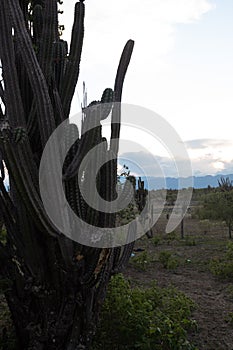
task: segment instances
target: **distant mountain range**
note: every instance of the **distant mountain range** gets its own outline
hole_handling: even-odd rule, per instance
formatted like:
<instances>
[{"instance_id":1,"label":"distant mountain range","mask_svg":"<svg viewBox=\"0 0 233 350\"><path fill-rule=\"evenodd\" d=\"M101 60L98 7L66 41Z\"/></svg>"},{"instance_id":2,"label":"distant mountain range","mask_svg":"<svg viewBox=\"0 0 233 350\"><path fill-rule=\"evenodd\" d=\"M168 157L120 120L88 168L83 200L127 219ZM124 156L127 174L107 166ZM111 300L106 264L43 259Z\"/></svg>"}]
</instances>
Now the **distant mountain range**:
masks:
<instances>
[{"instance_id":1,"label":"distant mountain range","mask_svg":"<svg viewBox=\"0 0 233 350\"><path fill-rule=\"evenodd\" d=\"M232 182L233 180L233 174L224 175L218 174L219 175L194 176L191 178L183 178L182 179L183 186L180 187L182 187L189 186L190 182L191 179L193 180L193 187L196 188L206 188L209 186L214 187L218 187L218 182L221 178L222 177L226 178L228 177ZM163 189L161 188L170 189L176 189L180 188L178 178L166 177L168 178L154 177L141 177L141 178L145 183L145 188L149 189L150 190Z\"/></svg>"}]
</instances>

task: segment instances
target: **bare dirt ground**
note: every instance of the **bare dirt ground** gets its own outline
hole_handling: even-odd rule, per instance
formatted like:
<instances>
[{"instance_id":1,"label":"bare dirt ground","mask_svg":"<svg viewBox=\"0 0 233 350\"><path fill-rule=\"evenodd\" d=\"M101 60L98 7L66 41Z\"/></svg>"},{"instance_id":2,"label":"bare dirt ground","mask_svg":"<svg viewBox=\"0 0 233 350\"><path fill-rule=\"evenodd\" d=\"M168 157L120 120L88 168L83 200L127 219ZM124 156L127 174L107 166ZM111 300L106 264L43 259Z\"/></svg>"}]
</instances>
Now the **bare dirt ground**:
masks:
<instances>
[{"instance_id":1,"label":"bare dirt ground","mask_svg":"<svg viewBox=\"0 0 233 350\"><path fill-rule=\"evenodd\" d=\"M158 285L162 287L173 285L190 297L196 304L196 308L193 313L192 318L196 320L198 327L196 332L189 334L189 340L195 344L198 350L233 350L233 317L231 322L227 322L229 319L229 313L233 312L233 280L222 280L212 275L209 269L209 263L212 258L221 258L225 253L228 240L227 233L227 228L223 225L211 223L207 221L200 222L187 216L184 223L185 231L185 239L181 241L179 229L172 235L165 235L166 217L162 218L156 225L154 229L154 238L151 239L143 238L136 243L135 249L135 257L132 257L125 274L132 282L132 284L147 286L156 279ZM159 254L164 251L168 251L172 253L179 262L179 266L172 270L164 268L159 259ZM9 315L4 298L0 298L0 329L4 327L9 327ZM141 267L135 264L135 259L146 252L146 263ZM136 251L140 247L143 251ZM159 242L155 242L158 237Z\"/></svg>"},{"instance_id":2,"label":"bare dirt ground","mask_svg":"<svg viewBox=\"0 0 233 350\"><path fill-rule=\"evenodd\" d=\"M186 218L185 223L185 230L186 240L179 240L179 230L176 234L176 238L167 239L163 232L163 226L165 223L160 221L155 228L155 236L160 237L161 241L157 245L153 244L153 238L151 241L144 238L137 242L136 249L140 247L146 251L148 256L148 262L142 271L139 266L135 266L133 259L143 252L135 252L135 256L131 260L125 274L128 277L135 283L143 285L148 285L151 281L156 280L159 286L165 287L171 284L181 290L195 302L197 307L193 313L193 317L197 322L198 327L196 332L189 334L189 339L196 345L198 350L233 350L233 324L228 321L230 312L233 312L233 292L229 293L233 285L233 281L221 280L212 275L209 269L209 262L211 258L223 256L228 241L226 228L218 224L211 224L207 222L200 223L199 221L190 218ZM179 266L172 270L164 268L158 259L160 251L170 251L176 258L179 262Z\"/></svg>"}]
</instances>

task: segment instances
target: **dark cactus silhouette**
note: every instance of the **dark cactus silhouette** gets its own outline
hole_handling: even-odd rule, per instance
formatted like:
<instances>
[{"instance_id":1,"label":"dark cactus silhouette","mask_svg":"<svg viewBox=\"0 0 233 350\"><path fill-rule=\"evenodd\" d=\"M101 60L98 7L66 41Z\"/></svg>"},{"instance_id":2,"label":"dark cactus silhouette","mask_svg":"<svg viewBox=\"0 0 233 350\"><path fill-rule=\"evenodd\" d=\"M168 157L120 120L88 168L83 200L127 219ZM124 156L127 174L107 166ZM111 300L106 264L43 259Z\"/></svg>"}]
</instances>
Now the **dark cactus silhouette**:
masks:
<instances>
[{"instance_id":1,"label":"dark cactus silhouette","mask_svg":"<svg viewBox=\"0 0 233 350\"><path fill-rule=\"evenodd\" d=\"M138 182L138 189L137 189L135 197L136 197L136 201L139 212L142 212L144 208L145 209L147 215L143 215L146 217L149 213L150 217L150 222L154 221L153 220L153 206L148 204L150 203L148 200L148 191L145 187L144 181L141 180L141 177L139 177ZM153 231L152 229L148 229L150 230L146 232L146 234L148 238L152 238L153 236ZM153 225L150 224L151 228Z\"/></svg>"},{"instance_id":2,"label":"dark cactus silhouette","mask_svg":"<svg viewBox=\"0 0 233 350\"><path fill-rule=\"evenodd\" d=\"M230 180L229 177L226 177L226 178L222 176L220 179L219 181L218 179L218 184L220 191L224 192L228 192L232 190L233 188L233 181Z\"/></svg>"},{"instance_id":3,"label":"dark cactus silhouette","mask_svg":"<svg viewBox=\"0 0 233 350\"><path fill-rule=\"evenodd\" d=\"M39 185L39 167L43 150L50 136L59 124L69 117L71 103L78 79L84 33L84 17L85 9L83 1L76 3L70 48L59 36L57 0L2 0L0 14L0 56L2 67L2 80L0 87L1 106L0 111L0 206L1 214L7 233L7 244L0 243L0 273L6 287L4 292L11 312L16 331L20 349L40 350L65 349L69 350L89 348L93 337L108 283L112 274L120 271L128 261L133 248L133 243L117 248L95 248L82 245L67 238L54 227L46 213L40 196ZM98 125L94 129L82 134L74 143L67 155L63 169L63 180L66 197L75 214L87 222L102 227L115 227L115 215L96 211L86 204L80 192L77 177L77 171L81 161L91 148L102 142L105 152L114 152L115 159L105 164L99 172L96 185L101 196L108 201L116 199L118 142L112 142L119 137L120 127L120 110L110 106L109 110L105 108L96 109L102 113ZM133 49L133 41L129 40L126 44L120 60L116 76L114 89L105 89L101 101L90 104L94 107L106 103L120 102L124 79ZM111 141L107 148L107 142L102 136L100 121L108 116L112 108ZM93 116L95 109L83 108L83 128ZM4 188L4 163L8 171L10 182L10 194ZM69 127L66 138L76 140L77 130ZM86 169L83 181L88 184L89 179L88 172L90 167Z\"/></svg>"}]
</instances>

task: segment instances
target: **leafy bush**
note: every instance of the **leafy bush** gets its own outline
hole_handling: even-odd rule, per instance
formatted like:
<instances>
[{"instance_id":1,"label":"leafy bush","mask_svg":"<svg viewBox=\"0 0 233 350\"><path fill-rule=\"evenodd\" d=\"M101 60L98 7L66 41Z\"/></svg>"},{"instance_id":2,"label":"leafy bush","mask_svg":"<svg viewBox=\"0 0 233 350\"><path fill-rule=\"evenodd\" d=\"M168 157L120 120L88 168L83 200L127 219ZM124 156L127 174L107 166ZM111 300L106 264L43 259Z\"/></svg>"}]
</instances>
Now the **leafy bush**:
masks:
<instances>
[{"instance_id":1,"label":"leafy bush","mask_svg":"<svg viewBox=\"0 0 233 350\"><path fill-rule=\"evenodd\" d=\"M129 204L127 208L125 208L117 213L117 220L120 225L125 225L135 219L138 214L139 214L138 209L135 203L133 202Z\"/></svg>"},{"instance_id":2,"label":"leafy bush","mask_svg":"<svg viewBox=\"0 0 233 350\"><path fill-rule=\"evenodd\" d=\"M151 259L147 251L143 251L145 252L140 253L132 258L130 261L134 266L140 270L141 270L145 271L151 261Z\"/></svg>"},{"instance_id":3,"label":"leafy bush","mask_svg":"<svg viewBox=\"0 0 233 350\"><path fill-rule=\"evenodd\" d=\"M156 236L152 238L151 241L153 244L153 245L157 246L160 242L160 237Z\"/></svg>"},{"instance_id":4,"label":"leafy bush","mask_svg":"<svg viewBox=\"0 0 233 350\"><path fill-rule=\"evenodd\" d=\"M12 323L8 306L3 294L2 295L0 291L0 350L15 350L17 347L16 342L16 338L14 330Z\"/></svg>"},{"instance_id":5,"label":"leafy bush","mask_svg":"<svg viewBox=\"0 0 233 350\"><path fill-rule=\"evenodd\" d=\"M233 261L233 242L230 241L229 243L228 241L226 254L226 259L231 260Z\"/></svg>"},{"instance_id":6,"label":"leafy bush","mask_svg":"<svg viewBox=\"0 0 233 350\"><path fill-rule=\"evenodd\" d=\"M223 258L222 259L218 258L215 258L211 259L209 266L210 267L210 271L216 276L223 278L233 278L233 242L229 242L227 245L226 252Z\"/></svg>"},{"instance_id":7,"label":"leafy bush","mask_svg":"<svg viewBox=\"0 0 233 350\"><path fill-rule=\"evenodd\" d=\"M164 240L166 240L168 242L174 241L179 239L178 236L178 234L174 231L168 233L164 236Z\"/></svg>"},{"instance_id":8,"label":"leafy bush","mask_svg":"<svg viewBox=\"0 0 233 350\"><path fill-rule=\"evenodd\" d=\"M179 263L179 261L173 256L171 252L167 251L161 251L159 255L159 260L162 264L164 268L168 269L172 269L172 270L178 267Z\"/></svg>"},{"instance_id":9,"label":"leafy bush","mask_svg":"<svg viewBox=\"0 0 233 350\"><path fill-rule=\"evenodd\" d=\"M194 305L193 301L173 287L167 288L160 288L154 283L151 288L146 289L138 288L132 289L128 281L127 282L121 274L113 277L110 283L105 303L102 312L101 322L96 335L93 350L103 349L120 350L132 349L151 350L192 350L196 348L187 340L187 330L195 326L196 322L190 318Z\"/></svg>"},{"instance_id":10,"label":"leafy bush","mask_svg":"<svg viewBox=\"0 0 233 350\"><path fill-rule=\"evenodd\" d=\"M229 312L227 317L226 317L225 321L232 326L233 326L233 312Z\"/></svg>"},{"instance_id":11,"label":"leafy bush","mask_svg":"<svg viewBox=\"0 0 233 350\"><path fill-rule=\"evenodd\" d=\"M186 236L184 241L184 245L187 246L195 246L196 244L196 243L195 239L194 239L190 237Z\"/></svg>"}]
</instances>

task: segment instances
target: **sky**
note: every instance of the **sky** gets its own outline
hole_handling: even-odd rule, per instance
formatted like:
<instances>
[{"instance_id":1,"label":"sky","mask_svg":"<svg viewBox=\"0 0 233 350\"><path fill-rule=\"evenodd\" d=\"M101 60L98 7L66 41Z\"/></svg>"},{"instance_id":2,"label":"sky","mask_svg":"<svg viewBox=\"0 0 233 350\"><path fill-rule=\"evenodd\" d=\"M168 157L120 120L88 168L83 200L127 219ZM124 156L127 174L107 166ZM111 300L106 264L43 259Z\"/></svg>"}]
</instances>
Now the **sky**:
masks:
<instances>
[{"instance_id":1,"label":"sky","mask_svg":"<svg viewBox=\"0 0 233 350\"><path fill-rule=\"evenodd\" d=\"M85 34L81 65L81 72L72 107L72 114L79 112L82 99L82 82L85 81L89 102L99 99L105 87L113 87L115 75L121 52L128 38L135 40L135 47L124 85L122 102L148 108L163 117L176 131L184 142L191 161L194 175L221 174L233 173L233 50L233 0L119 0L86 0ZM135 150L135 162L143 161L144 166L149 168L151 160L149 153L153 154L163 167L166 163L167 175L172 177L175 173L171 165L173 160L169 158L169 152L158 146L158 139L153 147L147 143L147 137L141 135L141 142L145 145L143 150ZM65 12L60 17L60 23L65 25L64 39L69 41L75 1L65 0L61 8ZM123 156L129 156L129 152L122 150Z\"/></svg>"}]
</instances>

